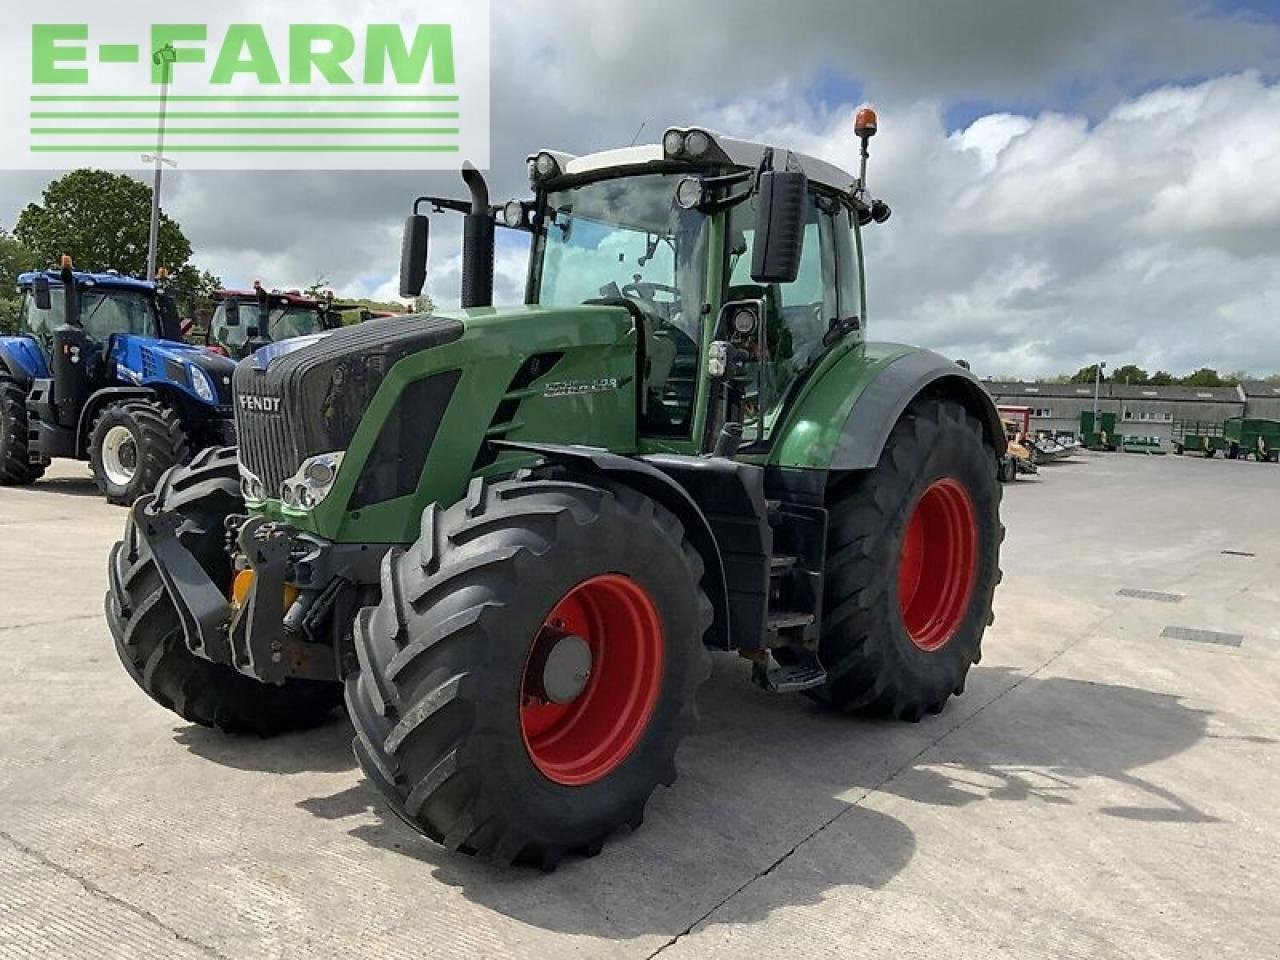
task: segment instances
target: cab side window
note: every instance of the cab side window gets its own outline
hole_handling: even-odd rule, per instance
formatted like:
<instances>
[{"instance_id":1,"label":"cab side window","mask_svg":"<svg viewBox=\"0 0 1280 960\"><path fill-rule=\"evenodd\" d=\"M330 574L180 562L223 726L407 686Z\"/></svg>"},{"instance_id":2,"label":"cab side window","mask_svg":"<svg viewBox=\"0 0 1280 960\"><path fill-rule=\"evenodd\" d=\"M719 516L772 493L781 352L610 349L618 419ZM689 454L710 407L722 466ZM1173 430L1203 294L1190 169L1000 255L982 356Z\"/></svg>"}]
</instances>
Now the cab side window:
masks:
<instances>
[{"instance_id":1,"label":"cab side window","mask_svg":"<svg viewBox=\"0 0 1280 960\"><path fill-rule=\"evenodd\" d=\"M834 323L841 318L841 286L836 264L841 252L839 234L846 234L844 243L853 242L848 234L849 220L842 210L833 210L826 201L811 193L807 201L805 237L797 280L788 284L757 285L750 277L757 203L754 197L731 210L729 222L729 256L726 300L760 299L765 302L765 333L767 353L761 375L758 405L767 418L785 396L793 380L824 347L823 338Z\"/></svg>"},{"instance_id":2,"label":"cab side window","mask_svg":"<svg viewBox=\"0 0 1280 960\"><path fill-rule=\"evenodd\" d=\"M44 354L50 355L52 350L53 330L58 326L64 313L64 291L59 287L50 289L51 310L40 310L36 304L34 294L28 290L24 295L19 329L24 333L32 335L39 343Z\"/></svg>"}]
</instances>

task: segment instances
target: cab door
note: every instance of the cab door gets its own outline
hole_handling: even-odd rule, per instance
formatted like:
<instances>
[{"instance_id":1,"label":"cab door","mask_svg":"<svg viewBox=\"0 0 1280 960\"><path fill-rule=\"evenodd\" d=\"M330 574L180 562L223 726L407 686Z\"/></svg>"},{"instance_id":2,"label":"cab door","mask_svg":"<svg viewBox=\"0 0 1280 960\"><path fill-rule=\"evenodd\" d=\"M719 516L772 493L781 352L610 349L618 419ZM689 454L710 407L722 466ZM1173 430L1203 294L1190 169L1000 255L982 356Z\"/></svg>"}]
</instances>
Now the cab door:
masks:
<instances>
[{"instance_id":1,"label":"cab door","mask_svg":"<svg viewBox=\"0 0 1280 960\"><path fill-rule=\"evenodd\" d=\"M801 261L796 280L787 284L756 285L750 276L755 236L756 202L754 197L731 211L728 228L728 258L724 301L760 300L765 304L762 346L753 393L748 396L743 435L748 443L767 439L790 394L810 366L828 349L832 337L861 336L862 301L856 221L841 201L812 189L806 201L806 223Z\"/></svg>"}]
</instances>

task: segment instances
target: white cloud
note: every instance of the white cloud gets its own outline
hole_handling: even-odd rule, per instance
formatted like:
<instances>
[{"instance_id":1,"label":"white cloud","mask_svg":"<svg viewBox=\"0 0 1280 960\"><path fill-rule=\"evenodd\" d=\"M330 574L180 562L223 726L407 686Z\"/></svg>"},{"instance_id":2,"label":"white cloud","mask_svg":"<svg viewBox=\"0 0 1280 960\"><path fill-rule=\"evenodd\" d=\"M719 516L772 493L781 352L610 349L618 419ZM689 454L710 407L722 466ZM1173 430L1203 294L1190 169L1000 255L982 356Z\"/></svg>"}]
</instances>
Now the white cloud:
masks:
<instances>
[{"instance_id":1,"label":"white cloud","mask_svg":"<svg viewBox=\"0 0 1280 960\"><path fill-rule=\"evenodd\" d=\"M1101 356L1179 371L1206 363L1225 369L1280 370L1280 192L1273 183L1280 164L1280 85L1266 82L1280 64L1278 26L1181 0L1031 4L1016 0L891 4L861 0L811 0L785 9L757 0L612 6L605 17L591 0L515 0L494 4L493 197L525 195L524 155L542 145L583 152L627 143L642 119L651 140L669 123L690 121L795 147L856 169L850 97L822 89L822 76L855 77L881 109L881 133L873 143L872 187L895 207L893 221L868 233L872 333L970 359L981 372L1035 374L1070 371ZM303 287L322 274L347 294L394 294L401 223L415 195L464 193L456 174L200 174L180 172L167 181L166 205L194 242L197 263L232 281ZM433 219L431 293L444 306L457 302L460 222L445 214ZM39 186L30 175L0 175L0 222L9 224ZM521 299L525 254L504 247L497 269L499 300ZM945 105L983 99L1006 105L958 130L946 128ZM1215 80L1179 83L1126 98L1120 86L1204 76ZM1011 108L1010 104L1053 103L1065 87L1082 110Z\"/></svg>"},{"instance_id":2,"label":"white cloud","mask_svg":"<svg viewBox=\"0 0 1280 960\"><path fill-rule=\"evenodd\" d=\"M1280 370L1280 192L1274 188L1280 165L1280 89L1249 73L1186 87L1168 87L1120 103L1097 121L1054 113L1028 117L1001 114L981 118L964 130L947 134L937 109L926 105L881 110L881 135L872 143L871 186L895 207L894 220L867 234L872 336L923 344L969 360L982 372L1033 375L1071 371L1099 357L1180 371L1204 364L1263 373ZM724 117L739 134L754 130L854 168L857 150L844 109L813 118L800 130L782 101L726 110Z\"/></svg>"}]
</instances>

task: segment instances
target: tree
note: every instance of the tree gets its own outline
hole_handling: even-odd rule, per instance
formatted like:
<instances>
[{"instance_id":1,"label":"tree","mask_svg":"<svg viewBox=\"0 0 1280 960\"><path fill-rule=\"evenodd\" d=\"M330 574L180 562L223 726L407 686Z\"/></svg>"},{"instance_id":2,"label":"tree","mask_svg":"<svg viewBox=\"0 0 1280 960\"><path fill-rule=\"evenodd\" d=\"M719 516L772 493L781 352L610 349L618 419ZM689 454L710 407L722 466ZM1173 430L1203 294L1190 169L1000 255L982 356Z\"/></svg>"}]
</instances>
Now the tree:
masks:
<instances>
[{"instance_id":1,"label":"tree","mask_svg":"<svg viewBox=\"0 0 1280 960\"><path fill-rule=\"evenodd\" d=\"M304 292L307 297L318 300L324 299L326 295L331 292L331 285L327 276L322 273L318 273L313 283L306 288Z\"/></svg>"},{"instance_id":2,"label":"tree","mask_svg":"<svg viewBox=\"0 0 1280 960\"><path fill-rule=\"evenodd\" d=\"M1113 382L1128 385L1146 385L1150 379L1147 371L1133 364L1127 364L1116 369L1111 378Z\"/></svg>"},{"instance_id":3,"label":"tree","mask_svg":"<svg viewBox=\"0 0 1280 960\"><path fill-rule=\"evenodd\" d=\"M1148 383L1153 386L1169 386L1174 384L1175 380L1172 374L1164 371L1158 371L1150 377Z\"/></svg>"},{"instance_id":4,"label":"tree","mask_svg":"<svg viewBox=\"0 0 1280 960\"><path fill-rule=\"evenodd\" d=\"M75 170L47 185L40 203L29 204L20 214L13 233L41 265L54 266L62 254L70 254L78 269L93 271L117 270L124 274L144 275L146 267L152 187L129 176L91 169ZM178 224L161 212L157 262L175 274L188 265L193 249Z\"/></svg>"},{"instance_id":5,"label":"tree","mask_svg":"<svg viewBox=\"0 0 1280 960\"><path fill-rule=\"evenodd\" d=\"M0 227L0 335L16 332L21 299L16 290L16 279L18 275L34 268L35 260L30 253L20 242L4 229Z\"/></svg>"},{"instance_id":6,"label":"tree","mask_svg":"<svg viewBox=\"0 0 1280 960\"><path fill-rule=\"evenodd\" d=\"M1074 384L1094 384L1097 378L1098 368L1096 364L1082 368L1070 378L1070 382ZM1108 378L1104 375L1102 378L1103 382L1107 382Z\"/></svg>"},{"instance_id":7,"label":"tree","mask_svg":"<svg viewBox=\"0 0 1280 960\"><path fill-rule=\"evenodd\" d=\"M1182 385L1196 387L1204 387L1208 388L1224 386L1222 378L1215 369L1204 367L1179 381Z\"/></svg>"},{"instance_id":8,"label":"tree","mask_svg":"<svg viewBox=\"0 0 1280 960\"><path fill-rule=\"evenodd\" d=\"M165 287L177 300L180 315L190 317L194 316L212 297L213 293L223 286L220 278L191 264L187 264L172 273Z\"/></svg>"}]
</instances>

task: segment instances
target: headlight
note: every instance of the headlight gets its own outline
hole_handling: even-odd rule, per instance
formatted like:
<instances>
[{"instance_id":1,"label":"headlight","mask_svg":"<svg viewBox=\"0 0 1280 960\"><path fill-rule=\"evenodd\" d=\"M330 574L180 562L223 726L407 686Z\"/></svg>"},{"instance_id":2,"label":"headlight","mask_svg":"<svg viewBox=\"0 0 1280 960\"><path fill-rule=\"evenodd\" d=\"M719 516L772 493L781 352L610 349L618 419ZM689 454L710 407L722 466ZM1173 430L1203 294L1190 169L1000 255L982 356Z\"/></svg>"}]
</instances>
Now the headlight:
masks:
<instances>
[{"instance_id":1,"label":"headlight","mask_svg":"<svg viewBox=\"0 0 1280 960\"><path fill-rule=\"evenodd\" d=\"M314 456L305 461L294 475L281 484L280 497L286 509L298 511L310 511L320 504L333 490L344 455L341 451Z\"/></svg>"},{"instance_id":2,"label":"headlight","mask_svg":"<svg viewBox=\"0 0 1280 960\"><path fill-rule=\"evenodd\" d=\"M665 135L663 141L664 154L669 158L676 158L682 155L685 149L685 136L683 132L675 129L668 131Z\"/></svg>"},{"instance_id":3,"label":"headlight","mask_svg":"<svg viewBox=\"0 0 1280 960\"><path fill-rule=\"evenodd\" d=\"M189 369L192 388L201 399L210 405L216 405L218 401L218 393L213 381L203 369L193 365Z\"/></svg>"}]
</instances>

